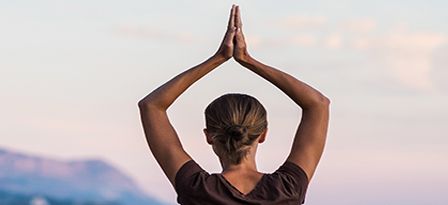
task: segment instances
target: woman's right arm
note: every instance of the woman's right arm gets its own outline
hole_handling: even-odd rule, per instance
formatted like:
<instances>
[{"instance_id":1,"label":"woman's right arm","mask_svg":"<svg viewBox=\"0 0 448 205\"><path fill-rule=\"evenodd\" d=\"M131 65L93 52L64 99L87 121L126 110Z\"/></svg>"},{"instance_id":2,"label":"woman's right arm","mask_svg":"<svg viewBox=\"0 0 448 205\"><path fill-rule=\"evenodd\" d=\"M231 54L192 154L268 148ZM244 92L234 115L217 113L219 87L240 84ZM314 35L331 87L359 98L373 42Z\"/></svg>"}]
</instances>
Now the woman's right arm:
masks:
<instances>
[{"instance_id":1,"label":"woman's right arm","mask_svg":"<svg viewBox=\"0 0 448 205\"><path fill-rule=\"evenodd\" d=\"M231 14L229 19L228 28L223 40L217 52L211 58L200 64L183 72L151 92L138 103L140 110L142 124L148 144L155 158L174 187L175 185L175 176L182 165L192 159L185 151L175 130L170 122L167 114L167 110L181 94L185 91L194 83L211 71L232 57L233 51L233 41L235 33L234 22L234 17L235 7L232 6Z\"/></svg>"},{"instance_id":2,"label":"woman's right arm","mask_svg":"<svg viewBox=\"0 0 448 205\"><path fill-rule=\"evenodd\" d=\"M254 59L248 54L243 34L241 29L242 25L239 8L237 6L236 13L236 25L238 28L235 38L234 55L235 60L245 67L267 80L283 91L287 95L299 106L302 108L302 119L296 132L290 154L287 159L287 161L297 164L306 172L309 180L312 178L323 151L326 139L329 117L329 108L330 100L318 91L310 86L279 70L261 63Z\"/></svg>"}]
</instances>

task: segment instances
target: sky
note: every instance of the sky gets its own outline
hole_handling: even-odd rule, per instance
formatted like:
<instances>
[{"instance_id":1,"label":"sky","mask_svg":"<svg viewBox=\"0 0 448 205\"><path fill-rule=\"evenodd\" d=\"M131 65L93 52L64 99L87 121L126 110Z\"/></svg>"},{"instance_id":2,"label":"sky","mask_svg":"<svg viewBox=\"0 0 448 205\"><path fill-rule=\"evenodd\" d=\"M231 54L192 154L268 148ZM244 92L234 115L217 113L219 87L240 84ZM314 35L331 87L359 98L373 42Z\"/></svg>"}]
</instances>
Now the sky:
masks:
<instances>
[{"instance_id":1,"label":"sky","mask_svg":"<svg viewBox=\"0 0 448 205\"><path fill-rule=\"evenodd\" d=\"M442 205L448 203L448 80L448 25L448 1L436 0L314 1L280 0L276 1L254 0L217 1L191 0L178 1L110 0L86 1L22 0L0 2L0 148L63 160L103 159L133 177L142 189L151 196L170 204L175 204L176 194L148 149L140 124L137 101L177 74L204 61L215 53L224 34L231 5L240 5L249 52L254 58L288 73L316 88L331 99L331 116L327 144L319 166L309 186L306 201L307 205L412 204ZM218 160L201 133L204 127L203 110L212 100L225 93L247 93L259 99L268 111L269 130L267 141L260 146L257 155L258 169L263 172L273 172L283 163L288 154L294 133L301 116L301 110L277 88L247 70L231 59L189 88L168 111L172 123L178 132L185 149L203 168L211 172L221 172Z\"/></svg>"}]
</instances>

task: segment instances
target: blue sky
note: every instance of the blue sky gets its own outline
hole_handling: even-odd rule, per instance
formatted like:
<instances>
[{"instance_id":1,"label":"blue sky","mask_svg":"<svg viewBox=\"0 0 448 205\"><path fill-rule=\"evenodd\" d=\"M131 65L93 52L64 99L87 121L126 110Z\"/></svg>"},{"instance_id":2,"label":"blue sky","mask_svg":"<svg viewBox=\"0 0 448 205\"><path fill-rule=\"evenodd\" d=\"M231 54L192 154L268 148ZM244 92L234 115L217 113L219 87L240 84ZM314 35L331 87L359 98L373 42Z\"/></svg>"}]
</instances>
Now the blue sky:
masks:
<instances>
[{"instance_id":1,"label":"blue sky","mask_svg":"<svg viewBox=\"0 0 448 205\"><path fill-rule=\"evenodd\" d=\"M140 125L136 104L139 99L178 73L205 60L215 52L225 31L229 10L233 3L241 6L244 32L248 41L250 54L261 61L285 71L317 88L332 100L330 127L327 146L320 165L308 191L307 204L434 204L446 204L448 199L444 191L448 189L448 141L447 137L448 111L448 84L445 79L448 74L448 25L447 1L274 1L210 1L198 0L176 1L23 1L0 1L0 97L0 147L63 159L99 158L107 160L135 178L148 193L168 203L175 203L175 194L147 148ZM206 170L220 172L219 163L206 143L202 133L204 122L202 113L206 105L219 95L230 92L248 93L258 98L268 109L270 126L267 142L260 146L258 157L259 169L265 172L272 172L286 159L301 111L280 91L231 60L192 86L168 111L186 149Z\"/></svg>"}]
</instances>

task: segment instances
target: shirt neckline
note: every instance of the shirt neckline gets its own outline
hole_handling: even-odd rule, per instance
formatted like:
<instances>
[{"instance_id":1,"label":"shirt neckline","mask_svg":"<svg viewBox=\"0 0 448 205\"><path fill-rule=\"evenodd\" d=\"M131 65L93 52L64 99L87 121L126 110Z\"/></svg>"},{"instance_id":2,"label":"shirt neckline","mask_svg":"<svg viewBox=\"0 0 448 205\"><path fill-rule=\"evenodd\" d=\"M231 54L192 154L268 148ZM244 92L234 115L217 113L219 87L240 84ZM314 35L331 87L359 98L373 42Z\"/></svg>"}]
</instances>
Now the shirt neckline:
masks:
<instances>
[{"instance_id":1,"label":"shirt neckline","mask_svg":"<svg viewBox=\"0 0 448 205\"><path fill-rule=\"evenodd\" d=\"M221 174L217 174L221 180L225 182L225 184L227 184L230 189L231 190L232 190L243 197L246 197L257 191L261 185L263 180L265 179L267 174L263 174L261 179L260 180L256 185L249 193L245 194L244 194L238 189L234 186Z\"/></svg>"}]
</instances>

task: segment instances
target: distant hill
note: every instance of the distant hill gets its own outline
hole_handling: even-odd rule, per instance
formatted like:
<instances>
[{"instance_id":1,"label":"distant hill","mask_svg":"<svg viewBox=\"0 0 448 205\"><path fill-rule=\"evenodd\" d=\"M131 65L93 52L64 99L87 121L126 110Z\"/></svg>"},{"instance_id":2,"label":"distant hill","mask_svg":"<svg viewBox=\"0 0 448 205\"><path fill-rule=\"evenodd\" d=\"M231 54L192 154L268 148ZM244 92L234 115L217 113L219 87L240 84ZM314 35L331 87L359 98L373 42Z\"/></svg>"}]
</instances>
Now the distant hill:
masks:
<instances>
[{"instance_id":1,"label":"distant hill","mask_svg":"<svg viewBox=\"0 0 448 205\"><path fill-rule=\"evenodd\" d=\"M29 204L34 200L38 205L69 205L73 204L80 205L158 205L162 204L144 194L133 181L132 179L110 165L100 160L63 161L52 159L32 156L18 153L10 152L0 148L0 205Z\"/></svg>"}]
</instances>

